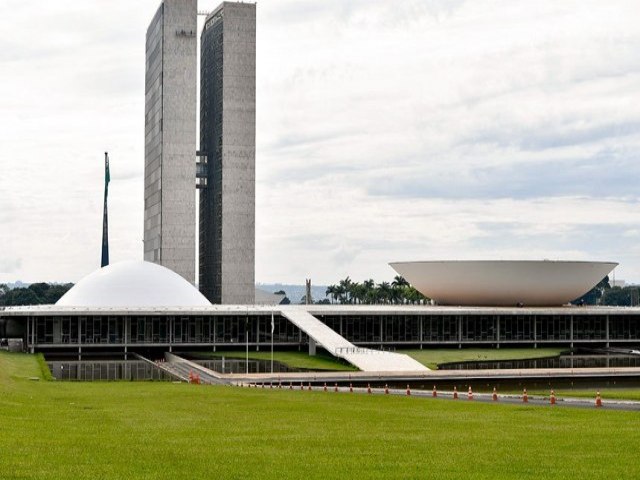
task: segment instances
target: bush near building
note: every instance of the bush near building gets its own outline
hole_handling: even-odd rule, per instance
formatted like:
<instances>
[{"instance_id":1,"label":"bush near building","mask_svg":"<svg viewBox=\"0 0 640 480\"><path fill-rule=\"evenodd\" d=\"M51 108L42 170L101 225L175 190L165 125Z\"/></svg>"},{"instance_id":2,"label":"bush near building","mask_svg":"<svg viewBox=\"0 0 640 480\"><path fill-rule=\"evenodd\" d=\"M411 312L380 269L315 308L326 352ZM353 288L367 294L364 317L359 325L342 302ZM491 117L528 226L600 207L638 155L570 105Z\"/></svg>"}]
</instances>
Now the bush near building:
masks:
<instances>
[{"instance_id":1,"label":"bush near building","mask_svg":"<svg viewBox=\"0 0 640 480\"><path fill-rule=\"evenodd\" d=\"M27 287L23 287L10 289L4 284L0 285L0 306L15 306L28 305L53 304L73 286L73 283L61 284L54 284L41 282L32 284Z\"/></svg>"}]
</instances>

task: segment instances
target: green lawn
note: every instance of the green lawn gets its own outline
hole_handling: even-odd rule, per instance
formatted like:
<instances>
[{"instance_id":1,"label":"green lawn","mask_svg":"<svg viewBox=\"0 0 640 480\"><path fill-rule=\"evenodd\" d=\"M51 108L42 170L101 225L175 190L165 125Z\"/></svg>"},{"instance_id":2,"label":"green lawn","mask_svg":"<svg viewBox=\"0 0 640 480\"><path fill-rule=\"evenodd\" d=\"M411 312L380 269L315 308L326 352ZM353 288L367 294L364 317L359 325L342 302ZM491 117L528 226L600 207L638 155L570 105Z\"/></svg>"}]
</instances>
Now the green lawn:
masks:
<instances>
[{"instance_id":1,"label":"green lawn","mask_svg":"<svg viewBox=\"0 0 640 480\"><path fill-rule=\"evenodd\" d=\"M280 362L293 368L298 368L310 370L326 370L341 371L358 370L349 364L329 355L321 354L314 356L309 356L307 352L289 351L274 351L274 360ZM241 359L245 359L247 354L243 351L219 351L215 352L200 352L191 354L203 358L219 358L223 357ZM249 358L256 360L271 360L271 351L253 351L249 350Z\"/></svg>"},{"instance_id":2,"label":"green lawn","mask_svg":"<svg viewBox=\"0 0 640 480\"><path fill-rule=\"evenodd\" d=\"M40 359L42 359L41 355L19 354L10 354L4 351L0 351L0 388L4 387L6 389L15 385L16 381L20 380L37 379L43 380L48 372L43 372Z\"/></svg>"},{"instance_id":3,"label":"green lawn","mask_svg":"<svg viewBox=\"0 0 640 480\"><path fill-rule=\"evenodd\" d=\"M473 361L509 360L532 359L557 356L567 349L553 348L522 348L480 349L472 348L468 349L452 349L398 350L398 353L406 353L424 365L431 369L437 369L438 364L454 362Z\"/></svg>"},{"instance_id":4,"label":"green lawn","mask_svg":"<svg viewBox=\"0 0 640 480\"><path fill-rule=\"evenodd\" d=\"M556 356L566 349L554 348L516 348L490 349L445 349L423 350L398 350L398 353L406 353L429 368L436 369L438 364L451 362L470 361L505 360L530 359ZM329 355L321 354L311 357L306 352L290 351L274 351L274 360L292 367L313 370L356 370L352 366ZM218 351L216 352L200 352L196 355L208 358L224 356L230 358L245 359L245 351ZM262 351L258 352L249 350L249 359L270 360L271 356L270 351Z\"/></svg>"},{"instance_id":5,"label":"green lawn","mask_svg":"<svg viewBox=\"0 0 640 480\"><path fill-rule=\"evenodd\" d=\"M130 382L90 383L31 381L24 379L40 372L34 357L0 355L0 479L235 479L258 478L297 479L398 478L584 479L599 478L636 479L640 477L637 447L640 442L637 413L589 409L575 409L448 401L411 397L223 387L215 387L157 382Z\"/></svg>"}]
</instances>

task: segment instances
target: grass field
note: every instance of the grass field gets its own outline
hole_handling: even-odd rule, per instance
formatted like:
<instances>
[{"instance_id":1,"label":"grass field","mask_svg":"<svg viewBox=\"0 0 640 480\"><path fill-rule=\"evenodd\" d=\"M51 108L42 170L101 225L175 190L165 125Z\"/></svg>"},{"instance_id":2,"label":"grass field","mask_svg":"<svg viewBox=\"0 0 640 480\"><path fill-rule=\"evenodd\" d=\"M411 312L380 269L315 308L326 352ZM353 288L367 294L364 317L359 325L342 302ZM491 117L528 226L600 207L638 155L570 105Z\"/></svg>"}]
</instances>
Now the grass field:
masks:
<instances>
[{"instance_id":1,"label":"grass field","mask_svg":"<svg viewBox=\"0 0 640 480\"><path fill-rule=\"evenodd\" d=\"M437 369L438 364L454 362L477 361L513 360L543 358L556 356L566 350L558 348L540 348L536 349L528 348L477 349L444 349L422 350L398 350L398 353L406 353L424 365L431 369Z\"/></svg>"},{"instance_id":2,"label":"grass field","mask_svg":"<svg viewBox=\"0 0 640 480\"><path fill-rule=\"evenodd\" d=\"M0 479L125 479L266 478L291 479L399 478L499 478L537 479L596 478L635 479L640 477L637 447L640 442L637 413L447 401L409 397L213 387L155 382L67 383L26 380L41 373L34 357L4 354L0 354Z\"/></svg>"},{"instance_id":3,"label":"grass field","mask_svg":"<svg viewBox=\"0 0 640 480\"><path fill-rule=\"evenodd\" d=\"M274 360L282 363L291 367L312 370L322 370L343 371L356 370L356 368L345 362L340 361L334 357L327 355L319 354L315 356L309 356L307 352L291 351L274 351ZM223 357L241 359L246 359L246 353L241 351L219 351L215 352L200 352L192 354L201 358L219 358ZM249 350L249 358L255 360L264 360L269 361L271 358L271 351L262 351L258 352Z\"/></svg>"},{"instance_id":4,"label":"grass field","mask_svg":"<svg viewBox=\"0 0 640 480\"><path fill-rule=\"evenodd\" d=\"M552 348L533 349L529 348L506 348L504 349L445 349L423 350L398 350L398 353L406 353L429 368L437 370L437 365L443 363L469 361L506 360L530 359L558 356L564 349ZM338 371L355 370L355 368L328 355L319 354L313 357L309 356L306 352L290 351L274 351L274 360L292 367L313 370L334 370ZM218 351L216 352L202 352L197 355L207 358L221 357L245 359L245 351ZM249 358L259 360L270 360L271 356L270 351L249 351Z\"/></svg>"}]
</instances>

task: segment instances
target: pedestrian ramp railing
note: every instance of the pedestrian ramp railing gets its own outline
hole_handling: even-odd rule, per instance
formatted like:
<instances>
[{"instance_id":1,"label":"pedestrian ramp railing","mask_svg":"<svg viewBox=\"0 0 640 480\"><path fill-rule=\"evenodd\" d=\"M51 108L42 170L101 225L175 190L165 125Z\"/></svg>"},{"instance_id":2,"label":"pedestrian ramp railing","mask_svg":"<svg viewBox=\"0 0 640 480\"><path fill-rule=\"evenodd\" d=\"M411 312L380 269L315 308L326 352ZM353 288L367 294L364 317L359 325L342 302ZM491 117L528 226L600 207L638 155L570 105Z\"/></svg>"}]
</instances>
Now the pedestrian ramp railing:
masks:
<instances>
[{"instance_id":1,"label":"pedestrian ramp railing","mask_svg":"<svg viewBox=\"0 0 640 480\"><path fill-rule=\"evenodd\" d=\"M171 368L189 381L193 378L194 373L197 374L198 383L213 384L217 384L228 383L218 373L203 366L179 356L173 353L165 352L165 356L166 364Z\"/></svg>"},{"instance_id":2,"label":"pedestrian ramp railing","mask_svg":"<svg viewBox=\"0 0 640 480\"><path fill-rule=\"evenodd\" d=\"M319 345L333 355L345 360L363 371L392 371L396 372L417 371L425 371L429 369L406 354L403 354L357 347L311 314L306 309L299 307L283 308L281 314L304 332Z\"/></svg>"}]
</instances>

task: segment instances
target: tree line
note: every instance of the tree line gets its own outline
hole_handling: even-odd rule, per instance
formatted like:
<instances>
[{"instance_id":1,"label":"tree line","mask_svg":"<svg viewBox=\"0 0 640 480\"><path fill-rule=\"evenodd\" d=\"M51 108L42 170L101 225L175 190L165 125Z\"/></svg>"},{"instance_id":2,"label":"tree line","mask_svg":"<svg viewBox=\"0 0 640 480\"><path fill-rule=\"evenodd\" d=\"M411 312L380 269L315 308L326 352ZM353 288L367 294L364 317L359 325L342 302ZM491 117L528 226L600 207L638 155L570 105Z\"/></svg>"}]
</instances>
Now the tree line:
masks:
<instances>
[{"instance_id":1,"label":"tree line","mask_svg":"<svg viewBox=\"0 0 640 480\"><path fill-rule=\"evenodd\" d=\"M429 302L429 299L423 295L412 286L402 276L396 275L392 282L385 282L377 283L372 279L368 279L361 282L354 282L348 276L344 279L333 285L329 285L326 290L326 294L329 298L331 303L348 304L423 304Z\"/></svg>"},{"instance_id":2,"label":"tree line","mask_svg":"<svg viewBox=\"0 0 640 480\"><path fill-rule=\"evenodd\" d=\"M623 287L615 286L611 287L608 275L603 280L598 283L593 289L572 303L576 304L587 305L618 306L636 306L640 305L640 286L627 286Z\"/></svg>"},{"instance_id":3,"label":"tree line","mask_svg":"<svg viewBox=\"0 0 640 480\"><path fill-rule=\"evenodd\" d=\"M349 277L327 287L326 294L329 299L320 303L359 304L425 304L431 301L409 284L402 276L397 275L391 283L387 282L375 283L373 279L366 280L361 283L352 281ZM640 286L612 287L608 275L586 294L571 303L578 305L629 306L640 306Z\"/></svg>"},{"instance_id":4,"label":"tree line","mask_svg":"<svg viewBox=\"0 0 640 480\"><path fill-rule=\"evenodd\" d=\"M54 284L41 282L32 284L27 287L23 287L10 289L6 284L0 284L0 306L16 306L26 305L55 304L73 285L72 283L62 284Z\"/></svg>"},{"instance_id":5,"label":"tree line","mask_svg":"<svg viewBox=\"0 0 640 480\"><path fill-rule=\"evenodd\" d=\"M392 282L385 282L377 283L372 279L356 282L347 277L336 284L328 286L326 290L327 299L323 299L319 303L360 304L423 304L428 303L429 299L416 290L403 277L398 275ZM72 287L73 283L60 284L39 282L23 287L10 289L6 284L0 284L0 306L13 306L47 304L53 304ZM612 287L608 275L590 291L581 297L573 301L574 304L612 306L640 306L640 286ZM304 296L300 301L304 303ZM290 303L287 298L285 303Z\"/></svg>"}]
</instances>

